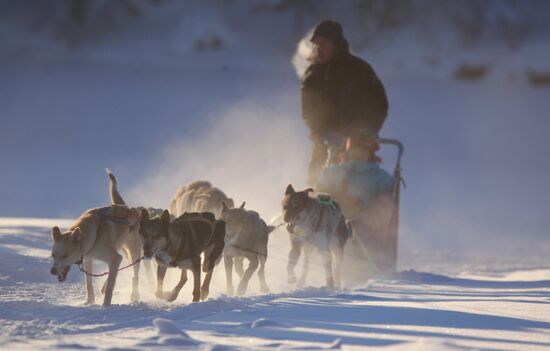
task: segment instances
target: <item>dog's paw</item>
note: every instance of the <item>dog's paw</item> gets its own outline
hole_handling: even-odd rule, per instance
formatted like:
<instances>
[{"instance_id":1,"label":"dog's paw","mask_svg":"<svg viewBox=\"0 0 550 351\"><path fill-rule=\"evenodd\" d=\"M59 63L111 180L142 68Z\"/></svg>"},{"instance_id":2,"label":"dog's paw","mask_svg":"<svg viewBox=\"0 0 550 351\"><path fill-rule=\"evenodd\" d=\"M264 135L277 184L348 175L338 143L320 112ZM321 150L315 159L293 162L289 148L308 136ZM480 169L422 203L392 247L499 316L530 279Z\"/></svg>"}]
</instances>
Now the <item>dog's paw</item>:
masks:
<instances>
[{"instance_id":1,"label":"dog's paw","mask_svg":"<svg viewBox=\"0 0 550 351\"><path fill-rule=\"evenodd\" d=\"M297 281L296 275L294 274L289 273L287 280L287 283L290 284L295 284Z\"/></svg>"},{"instance_id":2,"label":"dog's paw","mask_svg":"<svg viewBox=\"0 0 550 351\"><path fill-rule=\"evenodd\" d=\"M84 304L86 306L90 306L95 305L95 300L91 299L93 300L88 299Z\"/></svg>"},{"instance_id":3,"label":"dog's paw","mask_svg":"<svg viewBox=\"0 0 550 351\"><path fill-rule=\"evenodd\" d=\"M179 294L173 293L167 293L169 294L165 294L165 299L166 301L171 302L175 301L178 295Z\"/></svg>"},{"instance_id":4,"label":"dog's paw","mask_svg":"<svg viewBox=\"0 0 550 351\"><path fill-rule=\"evenodd\" d=\"M229 287L228 287L226 292L228 296L234 296L234 290L233 286Z\"/></svg>"},{"instance_id":5,"label":"dog's paw","mask_svg":"<svg viewBox=\"0 0 550 351\"><path fill-rule=\"evenodd\" d=\"M262 285L260 288L261 293L268 294L270 293L270 290L268 286L266 285Z\"/></svg>"},{"instance_id":6,"label":"dog's paw","mask_svg":"<svg viewBox=\"0 0 550 351\"><path fill-rule=\"evenodd\" d=\"M155 291L155 296L156 298L166 300L167 298L167 293L166 293L162 291L157 291L159 290Z\"/></svg>"},{"instance_id":7,"label":"dog's paw","mask_svg":"<svg viewBox=\"0 0 550 351\"><path fill-rule=\"evenodd\" d=\"M140 297L139 293L135 292L134 291L131 295L131 302L138 302L140 301Z\"/></svg>"},{"instance_id":8,"label":"dog's paw","mask_svg":"<svg viewBox=\"0 0 550 351\"><path fill-rule=\"evenodd\" d=\"M209 290L207 289L201 289L201 295L200 299L203 301L207 299L209 294Z\"/></svg>"},{"instance_id":9,"label":"dog's paw","mask_svg":"<svg viewBox=\"0 0 550 351\"><path fill-rule=\"evenodd\" d=\"M237 295L240 296L244 295L247 289L247 284L239 284L238 288L237 289Z\"/></svg>"},{"instance_id":10,"label":"dog's paw","mask_svg":"<svg viewBox=\"0 0 550 351\"><path fill-rule=\"evenodd\" d=\"M296 284L297 288L301 288L300 289L304 287L306 282L305 283L305 279L299 279L297 283Z\"/></svg>"}]
</instances>

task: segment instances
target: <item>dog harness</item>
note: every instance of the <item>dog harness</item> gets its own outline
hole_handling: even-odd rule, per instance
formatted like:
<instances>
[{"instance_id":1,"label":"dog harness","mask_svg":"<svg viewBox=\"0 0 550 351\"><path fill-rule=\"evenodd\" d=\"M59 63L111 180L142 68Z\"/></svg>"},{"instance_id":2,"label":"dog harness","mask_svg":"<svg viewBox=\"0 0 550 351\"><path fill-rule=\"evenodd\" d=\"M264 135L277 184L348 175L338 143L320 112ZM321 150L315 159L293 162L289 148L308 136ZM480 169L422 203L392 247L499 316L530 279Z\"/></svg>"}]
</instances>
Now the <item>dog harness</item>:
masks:
<instances>
[{"instance_id":1,"label":"dog harness","mask_svg":"<svg viewBox=\"0 0 550 351\"><path fill-rule=\"evenodd\" d=\"M335 209L340 209L338 204L335 200L331 199L329 200L320 200L321 204L329 206Z\"/></svg>"},{"instance_id":2,"label":"dog harness","mask_svg":"<svg viewBox=\"0 0 550 351\"><path fill-rule=\"evenodd\" d=\"M194 229L192 222L198 222L207 223L210 227L210 239L206 246L208 246L213 237L217 221L211 221L200 214L196 214L190 215L182 220L189 230L191 234L189 238L191 246L194 246L195 227ZM176 257L170 263L171 266L174 267L176 266L178 261L184 260L183 254L181 248L183 245L183 239L178 249Z\"/></svg>"},{"instance_id":3,"label":"dog harness","mask_svg":"<svg viewBox=\"0 0 550 351\"><path fill-rule=\"evenodd\" d=\"M188 215L184 218L182 218L182 221L187 222L197 222L197 221L201 222L206 223L211 227L211 231L214 232L215 226L217 221L212 221L204 217L199 213L187 213L187 212L183 214Z\"/></svg>"},{"instance_id":4,"label":"dog harness","mask_svg":"<svg viewBox=\"0 0 550 351\"><path fill-rule=\"evenodd\" d=\"M139 223L141 221L137 220L135 223L130 223L128 219L130 211L127 207L127 211L126 216L122 217L109 214L108 213L111 208L111 206L107 206L96 209L94 214L98 216L100 219L108 221L115 223L129 226L129 230L134 230Z\"/></svg>"},{"instance_id":5,"label":"dog harness","mask_svg":"<svg viewBox=\"0 0 550 351\"><path fill-rule=\"evenodd\" d=\"M319 200L321 205L321 209L313 227L313 231L311 234L304 237L300 236L306 242L314 233L318 232L321 226L324 216L327 207L331 207L337 210L341 213L339 205L334 199L330 199L328 200ZM287 229L290 234L298 235L294 231L294 223L287 223ZM308 204L305 206L309 208Z\"/></svg>"},{"instance_id":6,"label":"dog harness","mask_svg":"<svg viewBox=\"0 0 550 351\"><path fill-rule=\"evenodd\" d=\"M135 223L130 223L128 219L130 211L129 207L127 210L126 216L122 217L109 214L108 213L112 206L107 206L103 207L94 209L92 213L97 216L102 220L104 220L128 226L130 231L133 231L140 222L138 219ZM84 253L78 262L75 262L76 265L81 266L83 263L83 259ZM84 273L89 274L84 271L82 267L80 268ZM92 249L95 245L95 241L92 247ZM97 235L96 238L97 241Z\"/></svg>"}]
</instances>

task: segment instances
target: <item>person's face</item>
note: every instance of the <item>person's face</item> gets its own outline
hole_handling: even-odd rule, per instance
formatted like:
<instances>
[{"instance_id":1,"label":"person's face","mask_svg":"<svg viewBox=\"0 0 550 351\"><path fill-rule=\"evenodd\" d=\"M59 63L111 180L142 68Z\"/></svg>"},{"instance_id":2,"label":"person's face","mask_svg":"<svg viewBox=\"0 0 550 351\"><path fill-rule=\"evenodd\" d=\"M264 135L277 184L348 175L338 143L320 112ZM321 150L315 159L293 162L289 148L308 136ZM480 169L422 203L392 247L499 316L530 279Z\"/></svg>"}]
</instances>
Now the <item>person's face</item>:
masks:
<instances>
[{"instance_id":1,"label":"person's face","mask_svg":"<svg viewBox=\"0 0 550 351\"><path fill-rule=\"evenodd\" d=\"M336 50L335 44L330 40L321 36L316 36L311 43L313 43L314 57L316 63L323 64L330 62L333 58L335 56Z\"/></svg>"}]
</instances>

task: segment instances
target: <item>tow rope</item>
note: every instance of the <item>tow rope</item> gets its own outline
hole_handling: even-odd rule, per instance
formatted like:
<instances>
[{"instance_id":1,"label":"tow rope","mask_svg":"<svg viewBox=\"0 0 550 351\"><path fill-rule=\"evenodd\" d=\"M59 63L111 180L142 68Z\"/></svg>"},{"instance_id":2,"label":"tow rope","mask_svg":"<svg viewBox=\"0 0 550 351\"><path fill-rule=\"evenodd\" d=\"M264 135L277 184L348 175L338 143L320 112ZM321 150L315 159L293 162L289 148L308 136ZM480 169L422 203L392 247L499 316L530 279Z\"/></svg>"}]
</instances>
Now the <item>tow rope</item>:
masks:
<instances>
[{"instance_id":1,"label":"tow rope","mask_svg":"<svg viewBox=\"0 0 550 351\"><path fill-rule=\"evenodd\" d=\"M109 271L99 274L94 274L86 271L83 266L83 263L79 263L81 264L78 264L79 270L89 276L96 277L101 277L107 275L111 274L110 273ZM117 272L128 268L138 263L144 259L144 256L141 257L130 264L118 269Z\"/></svg>"}]
</instances>

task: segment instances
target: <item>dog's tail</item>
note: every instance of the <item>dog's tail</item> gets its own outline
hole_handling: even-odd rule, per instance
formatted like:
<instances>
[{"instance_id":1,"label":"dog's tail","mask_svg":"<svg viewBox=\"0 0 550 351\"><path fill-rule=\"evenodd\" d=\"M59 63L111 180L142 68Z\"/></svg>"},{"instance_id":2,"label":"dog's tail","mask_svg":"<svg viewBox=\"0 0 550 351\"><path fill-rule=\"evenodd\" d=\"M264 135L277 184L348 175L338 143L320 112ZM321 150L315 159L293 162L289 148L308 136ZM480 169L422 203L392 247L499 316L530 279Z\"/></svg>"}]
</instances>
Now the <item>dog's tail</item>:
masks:
<instances>
[{"instance_id":1,"label":"dog's tail","mask_svg":"<svg viewBox=\"0 0 550 351\"><path fill-rule=\"evenodd\" d=\"M109 168L106 168L106 171L109 177L110 185L110 193L111 203L114 204L126 205L125 201L124 200L118 191L117 184L117 180L113 173L111 172Z\"/></svg>"}]
</instances>

